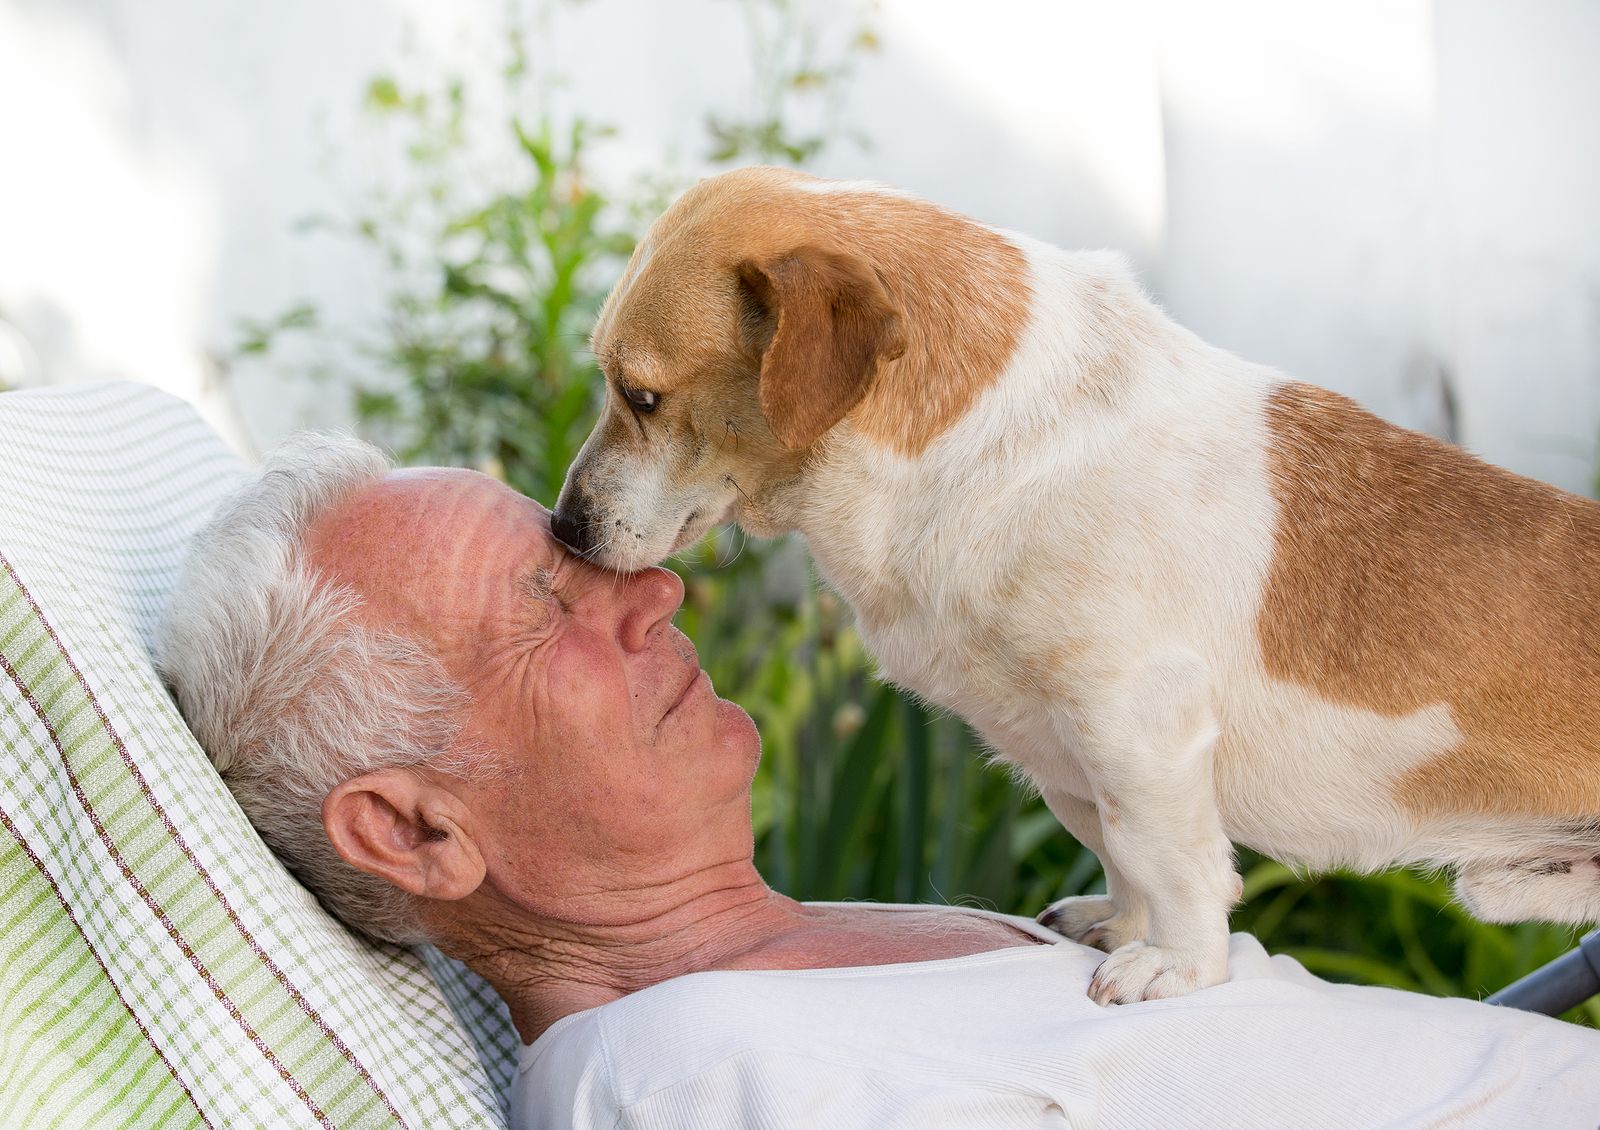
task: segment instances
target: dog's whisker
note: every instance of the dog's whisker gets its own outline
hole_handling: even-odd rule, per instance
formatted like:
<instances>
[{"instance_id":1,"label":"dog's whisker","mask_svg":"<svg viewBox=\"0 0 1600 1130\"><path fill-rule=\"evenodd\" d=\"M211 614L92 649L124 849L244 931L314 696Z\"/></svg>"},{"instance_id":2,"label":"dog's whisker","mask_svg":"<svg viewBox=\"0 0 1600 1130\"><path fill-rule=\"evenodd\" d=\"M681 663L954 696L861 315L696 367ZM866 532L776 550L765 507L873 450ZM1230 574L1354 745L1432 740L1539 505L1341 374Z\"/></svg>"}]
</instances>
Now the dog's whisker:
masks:
<instances>
[{"instance_id":1,"label":"dog's whisker","mask_svg":"<svg viewBox=\"0 0 1600 1130\"><path fill-rule=\"evenodd\" d=\"M749 541L749 536L741 526L736 525L734 533L739 542L733 557L722 565L723 569L730 567L740 559Z\"/></svg>"},{"instance_id":2,"label":"dog's whisker","mask_svg":"<svg viewBox=\"0 0 1600 1130\"><path fill-rule=\"evenodd\" d=\"M755 517L757 521L761 521L764 516L761 507L756 504L753 499L740 485L731 474L724 477L728 483L733 486L740 499L741 510ZM741 530L743 525L741 520Z\"/></svg>"},{"instance_id":3,"label":"dog's whisker","mask_svg":"<svg viewBox=\"0 0 1600 1130\"><path fill-rule=\"evenodd\" d=\"M587 551L585 556L591 559L599 557L612 543L616 539L614 530L605 539ZM616 576L615 570L611 570L614 580Z\"/></svg>"},{"instance_id":4,"label":"dog's whisker","mask_svg":"<svg viewBox=\"0 0 1600 1130\"><path fill-rule=\"evenodd\" d=\"M614 568L607 570L610 575L608 595L614 596L620 583L622 574ZM613 531L593 552L597 554L610 546L616 539L616 528L613 526Z\"/></svg>"}]
</instances>

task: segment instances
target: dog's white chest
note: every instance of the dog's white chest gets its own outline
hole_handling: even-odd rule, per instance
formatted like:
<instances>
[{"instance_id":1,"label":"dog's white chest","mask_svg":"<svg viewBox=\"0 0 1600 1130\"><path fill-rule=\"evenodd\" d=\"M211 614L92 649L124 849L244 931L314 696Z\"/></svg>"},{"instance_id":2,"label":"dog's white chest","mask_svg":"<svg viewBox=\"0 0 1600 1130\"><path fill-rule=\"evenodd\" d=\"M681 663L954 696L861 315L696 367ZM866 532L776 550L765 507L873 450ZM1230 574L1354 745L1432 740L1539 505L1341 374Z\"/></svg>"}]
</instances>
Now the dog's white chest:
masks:
<instances>
[{"instance_id":1,"label":"dog's white chest","mask_svg":"<svg viewBox=\"0 0 1600 1130\"><path fill-rule=\"evenodd\" d=\"M1037 711L1041 697L1052 698L1073 679L1075 662L1091 648L1085 631L1096 622L1089 607L1109 604L1091 560L1060 544L1042 556L1037 545L1016 536L1013 505L983 490L898 489L888 476L886 489L853 510L850 518L813 543L812 550L826 579L852 602L864 640L887 678L968 719L995 742L988 719Z\"/></svg>"}]
</instances>

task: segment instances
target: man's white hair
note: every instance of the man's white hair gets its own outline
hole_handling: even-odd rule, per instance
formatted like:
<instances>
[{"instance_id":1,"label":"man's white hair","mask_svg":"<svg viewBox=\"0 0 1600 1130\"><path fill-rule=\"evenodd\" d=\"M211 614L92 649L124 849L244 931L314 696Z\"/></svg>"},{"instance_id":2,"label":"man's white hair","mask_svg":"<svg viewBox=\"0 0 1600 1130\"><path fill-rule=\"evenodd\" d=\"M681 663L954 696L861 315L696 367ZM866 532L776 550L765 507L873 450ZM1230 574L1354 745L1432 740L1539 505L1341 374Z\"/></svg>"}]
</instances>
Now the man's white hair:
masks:
<instances>
[{"instance_id":1,"label":"man's white hair","mask_svg":"<svg viewBox=\"0 0 1600 1130\"><path fill-rule=\"evenodd\" d=\"M306 562L303 535L322 514L388 473L392 464L379 450L350 436L302 433L273 451L257 478L226 502L196 537L164 620L156 660L190 727L267 845L337 918L371 935L401 944L427 940L409 896L385 881L352 868L333 850L320 820L323 797L344 780L378 769L424 763L459 773L472 761L455 749L465 697L429 650L413 639L364 627L354 614L361 603L354 591L317 574Z\"/></svg>"}]
</instances>

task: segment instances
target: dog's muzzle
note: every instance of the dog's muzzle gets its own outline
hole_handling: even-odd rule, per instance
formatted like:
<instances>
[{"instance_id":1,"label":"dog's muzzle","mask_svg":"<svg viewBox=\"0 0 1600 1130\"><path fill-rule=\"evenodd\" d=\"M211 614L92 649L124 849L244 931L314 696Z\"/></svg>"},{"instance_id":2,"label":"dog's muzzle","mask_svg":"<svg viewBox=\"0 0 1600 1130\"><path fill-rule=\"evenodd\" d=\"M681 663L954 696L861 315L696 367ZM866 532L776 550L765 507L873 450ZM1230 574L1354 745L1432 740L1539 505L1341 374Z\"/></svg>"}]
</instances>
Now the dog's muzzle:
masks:
<instances>
[{"instance_id":1,"label":"dog's muzzle","mask_svg":"<svg viewBox=\"0 0 1600 1130\"><path fill-rule=\"evenodd\" d=\"M598 543L595 517L581 492L573 492L573 496L559 501L556 509L551 516L551 532L560 541L581 556L588 556Z\"/></svg>"}]
</instances>

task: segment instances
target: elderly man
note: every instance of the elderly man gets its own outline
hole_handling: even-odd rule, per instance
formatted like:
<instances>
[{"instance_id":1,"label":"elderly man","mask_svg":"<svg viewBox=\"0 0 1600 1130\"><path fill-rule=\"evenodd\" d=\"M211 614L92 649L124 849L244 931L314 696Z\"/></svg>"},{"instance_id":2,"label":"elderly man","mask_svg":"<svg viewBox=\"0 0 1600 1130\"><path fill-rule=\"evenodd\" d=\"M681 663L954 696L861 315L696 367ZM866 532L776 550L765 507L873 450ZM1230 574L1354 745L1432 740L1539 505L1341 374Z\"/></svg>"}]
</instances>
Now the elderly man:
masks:
<instances>
[{"instance_id":1,"label":"elderly man","mask_svg":"<svg viewBox=\"0 0 1600 1130\"><path fill-rule=\"evenodd\" d=\"M760 744L749 716L715 693L688 640L671 625L683 587L666 569L617 577L571 556L550 534L546 510L491 478L462 470L391 470L380 453L354 440L306 435L288 444L200 535L167 621L160 660L192 727L267 842L336 915L362 932L402 943L429 941L477 970L504 998L525 1044L511 1110L518 1126L1348 1126L1390 1124L1593 1126L1600 1108L1600 1035L1554 1021L1471 1003L1327 984L1235 937L1231 983L1176 1000L1102 1010L1083 991L1100 956L1025 920L955 909L800 904L767 887L753 866L749 793Z\"/></svg>"}]
</instances>

